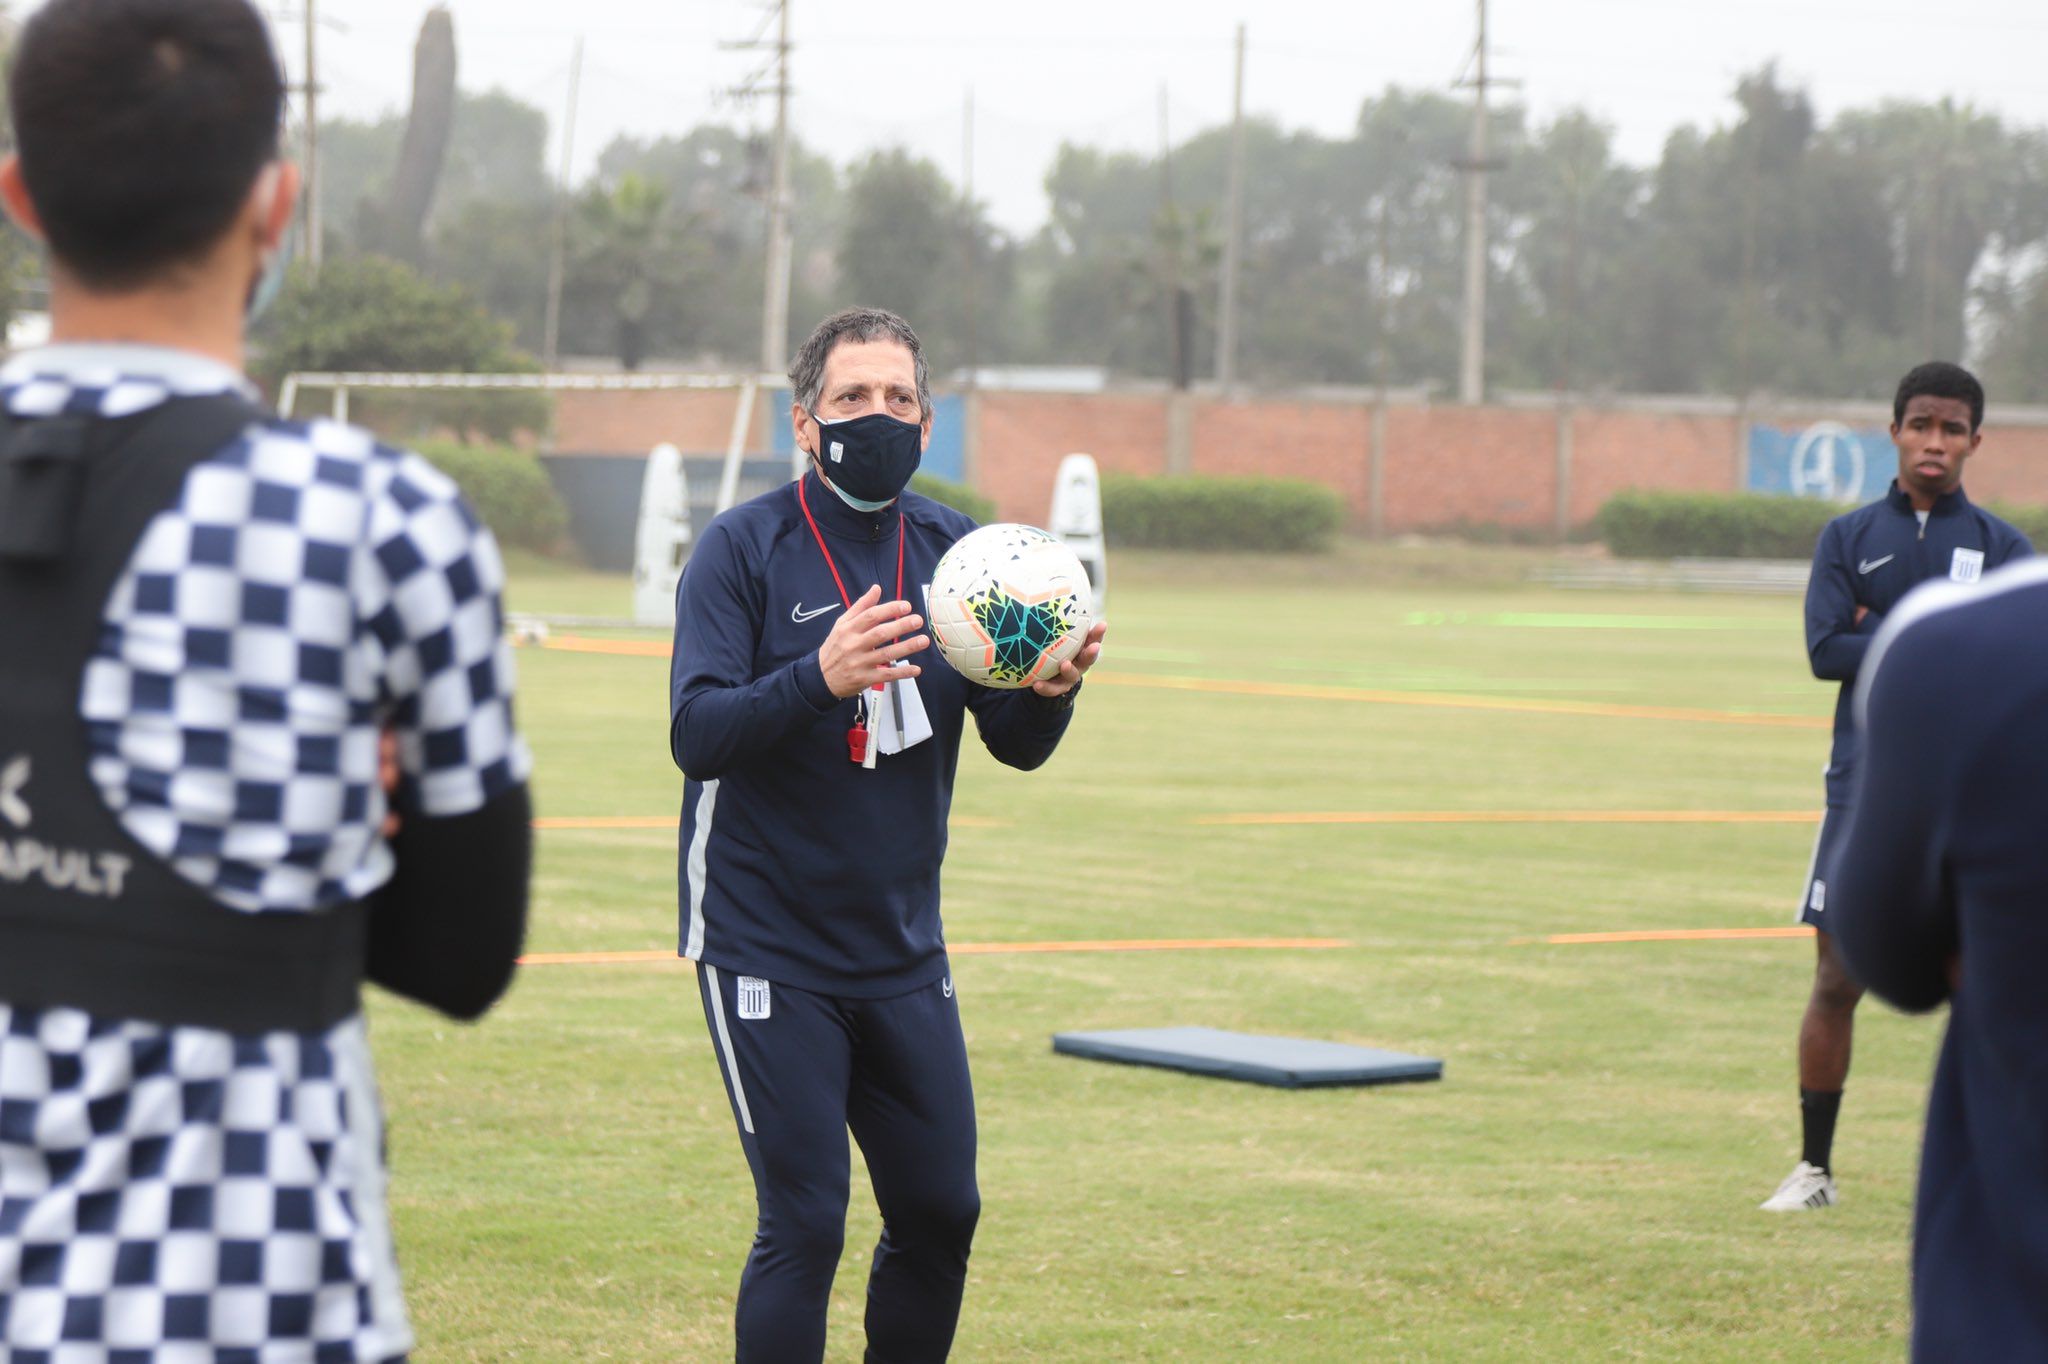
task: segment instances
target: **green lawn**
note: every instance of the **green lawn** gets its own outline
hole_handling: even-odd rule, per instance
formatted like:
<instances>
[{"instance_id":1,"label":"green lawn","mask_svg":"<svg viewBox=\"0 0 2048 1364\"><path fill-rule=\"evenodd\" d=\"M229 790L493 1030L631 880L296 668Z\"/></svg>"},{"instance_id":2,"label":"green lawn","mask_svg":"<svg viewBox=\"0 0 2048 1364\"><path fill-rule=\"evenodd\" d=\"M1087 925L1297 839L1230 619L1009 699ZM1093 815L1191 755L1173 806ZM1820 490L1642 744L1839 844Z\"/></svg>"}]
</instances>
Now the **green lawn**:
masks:
<instances>
[{"instance_id":1,"label":"green lawn","mask_svg":"<svg viewBox=\"0 0 2048 1364\"><path fill-rule=\"evenodd\" d=\"M1897 1359L1903 1350L1910 1201L1921 1105L1939 1025L1866 1007L1837 1151L1846 1203L1824 1214L1777 1219L1754 1210L1798 1154L1792 1045L1813 951L1804 939L1548 946L1544 935L1619 929L1771 926L1787 922L1813 838L1809 823L1212 825L1204 816L1318 811L1801 810L1818 807L1832 691L1805 673L1795 598L1571 593L1517 585L1529 552L1351 548L1321 563L1123 555L1114 562L1108 652L1058 756L1036 775L964 754L956 800L957 828L945 880L952 942L1322 935L1351 943L1341 950L967 956L955 962L979 1099L984 1206L955 1359L978 1361L1742 1360ZM388 999L373 1005L395 1172L394 1204L422 1361L728 1359L733 1292L753 1221L750 1187L687 966L532 966L484 1025L464 1029ZM667 815L681 796L665 747L666 660L522 649L520 691L542 815ZM1328 1038L1442 1056L1442 1084L1295 1093L1056 1057L1053 1031L1179 1023ZM675 941L671 830L542 832L533 950L664 949ZM625 615L625 581L520 564L512 609L584 616ZM829 1358L857 1361L864 1271L877 1220L858 1184ZM1170 689L1177 678L1237 689Z\"/></svg>"}]
</instances>

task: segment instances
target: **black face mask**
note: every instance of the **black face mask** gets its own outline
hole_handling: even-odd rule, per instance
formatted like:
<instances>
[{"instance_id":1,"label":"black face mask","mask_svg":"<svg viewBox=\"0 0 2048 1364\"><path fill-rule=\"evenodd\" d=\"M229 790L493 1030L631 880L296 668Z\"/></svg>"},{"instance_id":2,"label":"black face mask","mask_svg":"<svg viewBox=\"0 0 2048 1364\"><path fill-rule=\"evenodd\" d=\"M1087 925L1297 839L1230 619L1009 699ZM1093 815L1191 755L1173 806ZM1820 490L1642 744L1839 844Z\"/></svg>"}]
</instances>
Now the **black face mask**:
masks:
<instances>
[{"instance_id":1,"label":"black face mask","mask_svg":"<svg viewBox=\"0 0 2048 1364\"><path fill-rule=\"evenodd\" d=\"M920 463L923 432L920 424L900 421L881 412L833 424L818 423L817 462L833 486L848 500L862 510L875 511L900 495Z\"/></svg>"}]
</instances>

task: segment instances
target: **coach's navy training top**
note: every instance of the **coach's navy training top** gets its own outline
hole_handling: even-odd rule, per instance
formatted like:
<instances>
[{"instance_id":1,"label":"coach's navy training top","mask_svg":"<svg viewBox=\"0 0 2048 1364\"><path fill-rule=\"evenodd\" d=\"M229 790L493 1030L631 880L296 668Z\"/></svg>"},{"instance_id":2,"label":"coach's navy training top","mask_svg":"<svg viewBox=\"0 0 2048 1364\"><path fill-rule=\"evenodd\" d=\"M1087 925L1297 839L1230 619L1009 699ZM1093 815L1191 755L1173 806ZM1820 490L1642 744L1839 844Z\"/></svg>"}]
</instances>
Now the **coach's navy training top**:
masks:
<instances>
[{"instance_id":1,"label":"coach's navy training top","mask_svg":"<svg viewBox=\"0 0 2048 1364\"><path fill-rule=\"evenodd\" d=\"M832 697L816 655L844 606L830 569L807 523L793 482L718 516L695 545L680 583L671 682L671 746L686 777L680 836L679 953L695 961L821 993L880 999L918 988L946 972L939 908L940 870L961 733L969 710L990 753L1012 767L1032 769L1050 757L1071 716L1067 702L973 685L943 662L935 645L911 657L924 671L915 681L934 736L865 770L850 759L847 741L856 702ZM925 616L926 589L940 556L975 523L952 509L909 491L881 513L859 513L821 483L814 471L803 476L804 495L852 599L879 583L885 600L895 599L898 523L904 527L902 597ZM1018 889L1026 898L1044 893L1034 882Z\"/></svg>"},{"instance_id":2,"label":"coach's navy training top","mask_svg":"<svg viewBox=\"0 0 2048 1364\"><path fill-rule=\"evenodd\" d=\"M1805 602L1806 643L1815 677L1842 682L1836 710L1833 746L1826 778L1828 804L1844 805L1850 793L1856 757L1856 736L1851 713L1852 690L1869 643L1890 612L1915 585L1932 578L1974 583L1981 574L2033 551L2026 537L2010 524L1971 503L1960 487L1939 499L1922 526L1907 495L1895 480L1885 497L1829 521L1818 539ZM1857 605L1870 612L1859 625L1854 619Z\"/></svg>"},{"instance_id":3,"label":"coach's navy training top","mask_svg":"<svg viewBox=\"0 0 2048 1364\"><path fill-rule=\"evenodd\" d=\"M1991 576L1975 591L1934 586L1912 596L1874 643L1857 700L1866 742L1849 835L1829 880L1842 888L1831 928L1855 977L1900 1008L1919 1011L1950 1000L1950 1018L1930 1096L1916 1211L1913 1356L1923 1361L2048 1359L2048 964L2048 570L2048 562L2026 562ZM1952 987L1949 961L1959 951L1959 968Z\"/></svg>"}]
</instances>

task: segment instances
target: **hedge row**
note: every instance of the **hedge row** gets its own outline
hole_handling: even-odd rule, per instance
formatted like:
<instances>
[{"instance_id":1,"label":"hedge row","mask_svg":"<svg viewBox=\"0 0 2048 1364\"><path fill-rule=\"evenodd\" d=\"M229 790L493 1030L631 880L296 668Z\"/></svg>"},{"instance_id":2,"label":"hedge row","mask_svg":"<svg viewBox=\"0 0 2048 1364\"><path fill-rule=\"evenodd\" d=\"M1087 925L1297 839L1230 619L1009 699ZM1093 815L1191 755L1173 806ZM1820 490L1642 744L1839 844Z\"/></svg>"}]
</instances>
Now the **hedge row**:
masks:
<instances>
[{"instance_id":1,"label":"hedge row","mask_svg":"<svg viewBox=\"0 0 2048 1364\"><path fill-rule=\"evenodd\" d=\"M1330 549L1343 523L1344 505L1337 492L1304 480L1184 476L1144 477L1111 474L1102 479L1104 537L1112 547L1318 552Z\"/></svg>"},{"instance_id":2,"label":"hedge row","mask_svg":"<svg viewBox=\"0 0 2048 1364\"><path fill-rule=\"evenodd\" d=\"M417 451L456 482L475 511L502 544L546 554L561 554L568 546L568 513L536 455L513 447L448 441L420 441Z\"/></svg>"},{"instance_id":3,"label":"hedge row","mask_svg":"<svg viewBox=\"0 0 2048 1364\"><path fill-rule=\"evenodd\" d=\"M921 472L913 475L910 484L911 490L964 513L980 524L987 524L994 520L997 512L993 500L975 491L966 485Z\"/></svg>"},{"instance_id":4,"label":"hedge row","mask_svg":"<svg viewBox=\"0 0 2048 1364\"><path fill-rule=\"evenodd\" d=\"M1800 498L1754 494L1631 492L1617 495L1600 508L1594 521L1601 538L1615 556L1635 558L1711 557L1809 559L1823 525L1845 509L1841 504Z\"/></svg>"},{"instance_id":5,"label":"hedge row","mask_svg":"<svg viewBox=\"0 0 2048 1364\"><path fill-rule=\"evenodd\" d=\"M2048 507L2018 505L1995 502L1988 504L1987 509L2010 523L2026 535L2038 553L2048 554Z\"/></svg>"},{"instance_id":6,"label":"hedge row","mask_svg":"<svg viewBox=\"0 0 2048 1364\"><path fill-rule=\"evenodd\" d=\"M1810 559L1824 524L1848 509L1848 504L1793 497L1750 494L1627 492L1612 498L1597 512L1594 525L1613 555L1631 558L1715 557L1794 559ZM1988 509L2015 525L2040 548L2048 552L2048 508L1991 503Z\"/></svg>"}]
</instances>

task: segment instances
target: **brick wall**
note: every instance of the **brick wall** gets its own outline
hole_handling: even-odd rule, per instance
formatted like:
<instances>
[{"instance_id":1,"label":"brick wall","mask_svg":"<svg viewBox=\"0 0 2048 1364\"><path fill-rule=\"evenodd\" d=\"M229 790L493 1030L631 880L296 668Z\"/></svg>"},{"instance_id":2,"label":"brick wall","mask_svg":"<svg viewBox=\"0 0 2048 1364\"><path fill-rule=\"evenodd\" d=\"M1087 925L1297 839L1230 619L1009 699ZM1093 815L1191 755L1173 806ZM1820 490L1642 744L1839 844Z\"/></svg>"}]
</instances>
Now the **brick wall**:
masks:
<instances>
[{"instance_id":1,"label":"brick wall","mask_svg":"<svg viewBox=\"0 0 2048 1364\"><path fill-rule=\"evenodd\" d=\"M1741 424L1732 416L1664 414L1579 408L1572 413L1569 524L1576 526L1589 522L1600 506L1616 493L1628 489L1667 491L1698 490L1730 491L1741 487Z\"/></svg>"},{"instance_id":2,"label":"brick wall","mask_svg":"<svg viewBox=\"0 0 2048 1364\"><path fill-rule=\"evenodd\" d=\"M1995 408L1987 412L1983 443L1966 465L1965 482L1972 499L2041 505L2048 504L2048 425L1999 425Z\"/></svg>"},{"instance_id":3,"label":"brick wall","mask_svg":"<svg viewBox=\"0 0 2048 1364\"><path fill-rule=\"evenodd\" d=\"M1000 518L1040 525L1048 517L1054 480L1060 459L1072 452L1090 453L1103 471L1153 475L1166 469L1167 411L1163 395L1037 394L983 392L978 396L979 430L975 445L978 489L995 500Z\"/></svg>"},{"instance_id":4,"label":"brick wall","mask_svg":"<svg viewBox=\"0 0 2048 1364\"><path fill-rule=\"evenodd\" d=\"M739 389L720 390L686 389L635 391L564 391L557 394L553 448L562 455L646 455L657 443L674 443L684 454L725 453ZM762 432L751 432L752 443L759 448L764 442Z\"/></svg>"},{"instance_id":5,"label":"brick wall","mask_svg":"<svg viewBox=\"0 0 2048 1364\"><path fill-rule=\"evenodd\" d=\"M1356 529L1372 525L1372 408L1367 402L1295 398L1230 399L1156 392L1067 394L982 391L969 408L977 483L1005 519L1037 523L1047 517L1057 463L1069 452L1091 453L1105 472L1163 474L1179 462L1195 474L1299 477L1339 491ZM1482 524L1546 533L1558 527L1560 415L1554 408L1539 405L1468 407L1396 402L1387 407L1381 462L1381 523L1389 533ZM1625 489L1732 491L1742 487L1746 417L1699 402L1575 407L1570 412L1565 520L1570 526L1584 525L1610 496ZM734 391L677 391L559 394L554 445L559 455L642 454L665 439L690 452L722 452L729 437ZM1994 413L1980 455L1970 468L1967 485L1977 499L2048 504L2048 412ZM1874 405L1850 410L1816 406L1775 408L1754 420L1802 424L1827 415L1882 425L1889 413ZM1183 448L1170 450L1176 428L1185 431ZM1178 403L1186 416L1178 428L1170 410Z\"/></svg>"}]
</instances>

